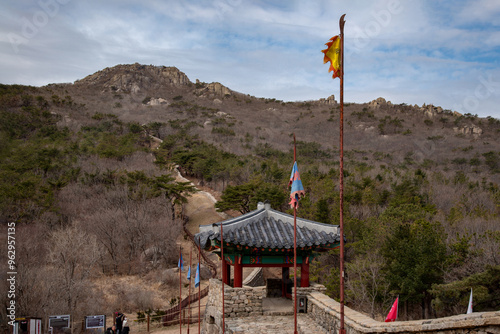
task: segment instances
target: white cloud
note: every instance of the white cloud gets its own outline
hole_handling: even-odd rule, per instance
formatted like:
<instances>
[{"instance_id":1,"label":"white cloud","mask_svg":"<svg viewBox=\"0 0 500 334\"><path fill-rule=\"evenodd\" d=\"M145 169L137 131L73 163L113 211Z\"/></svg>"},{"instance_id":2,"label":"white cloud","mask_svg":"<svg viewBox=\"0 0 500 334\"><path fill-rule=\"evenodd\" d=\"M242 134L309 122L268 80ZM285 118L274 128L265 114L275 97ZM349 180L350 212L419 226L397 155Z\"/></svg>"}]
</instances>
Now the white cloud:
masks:
<instances>
[{"instance_id":1,"label":"white cloud","mask_svg":"<svg viewBox=\"0 0 500 334\"><path fill-rule=\"evenodd\" d=\"M496 26L500 25L498 18L500 14L500 2L496 1L484 0L469 0L462 9L457 15L457 22L464 23L479 23L483 24L486 22L491 25Z\"/></svg>"},{"instance_id":2,"label":"white cloud","mask_svg":"<svg viewBox=\"0 0 500 334\"><path fill-rule=\"evenodd\" d=\"M193 80L218 81L242 93L284 100L308 100L338 94L338 81L333 81L320 51L331 36L337 34L340 15L346 13L346 102L366 102L381 96L399 103L432 103L447 108L473 109L482 116L493 115L499 118L500 92L495 90L479 99L474 95L483 76L493 82L500 81L498 58L500 36L497 27L500 21L500 3L486 0L474 1L401 1L395 0L361 1L265 1L215 0L211 2L194 1L116 0L69 0L50 12L41 7L39 2L16 1L0 3L0 47L2 82L37 85L73 81L106 67L136 62L177 67ZM25 38L16 51L8 37L13 33ZM29 24L35 25L37 31L26 37L26 30ZM42 0L46 4L57 4L56 0Z\"/></svg>"}]
</instances>

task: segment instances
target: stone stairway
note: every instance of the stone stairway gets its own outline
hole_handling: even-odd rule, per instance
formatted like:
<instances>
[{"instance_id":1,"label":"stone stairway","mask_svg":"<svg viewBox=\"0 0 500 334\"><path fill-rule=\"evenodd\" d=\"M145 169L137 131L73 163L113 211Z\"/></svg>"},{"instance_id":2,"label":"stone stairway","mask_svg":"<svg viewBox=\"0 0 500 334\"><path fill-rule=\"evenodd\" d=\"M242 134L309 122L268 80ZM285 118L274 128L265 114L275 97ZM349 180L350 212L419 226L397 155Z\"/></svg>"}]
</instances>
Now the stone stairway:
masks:
<instances>
[{"instance_id":1,"label":"stone stairway","mask_svg":"<svg viewBox=\"0 0 500 334\"><path fill-rule=\"evenodd\" d=\"M294 330L294 316L277 316L266 315L262 316L255 316L235 318L230 318L226 319L226 333L231 334L241 334L245 333L258 334L293 334ZM297 319L297 331L301 334L328 334L328 331L316 323L306 314L298 314Z\"/></svg>"},{"instance_id":2,"label":"stone stairway","mask_svg":"<svg viewBox=\"0 0 500 334\"><path fill-rule=\"evenodd\" d=\"M305 314L299 314L297 318L297 321L298 333L305 334L312 334L310 333L319 334L326 334L333 333L333 331L329 332L321 326L314 321L309 315Z\"/></svg>"}]
</instances>

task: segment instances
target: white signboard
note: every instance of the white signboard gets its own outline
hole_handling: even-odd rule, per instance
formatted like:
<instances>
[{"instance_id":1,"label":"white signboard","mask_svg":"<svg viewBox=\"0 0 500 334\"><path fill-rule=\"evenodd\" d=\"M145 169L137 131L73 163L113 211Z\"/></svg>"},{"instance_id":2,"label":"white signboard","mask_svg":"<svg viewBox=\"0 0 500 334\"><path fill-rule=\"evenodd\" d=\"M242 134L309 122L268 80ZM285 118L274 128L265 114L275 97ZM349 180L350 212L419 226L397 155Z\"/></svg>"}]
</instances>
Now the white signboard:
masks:
<instances>
[{"instance_id":1,"label":"white signboard","mask_svg":"<svg viewBox=\"0 0 500 334\"><path fill-rule=\"evenodd\" d=\"M106 319L105 315L94 315L92 316L86 316L85 319L85 325L86 329L93 329L100 328L104 328L106 323Z\"/></svg>"},{"instance_id":2,"label":"white signboard","mask_svg":"<svg viewBox=\"0 0 500 334\"><path fill-rule=\"evenodd\" d=\"M64 334L72 332L71 331L70 327L71 329L70 315L59 315L55 316L49 316L49 329L52 334Z\"/></svg>"}]
</instances>

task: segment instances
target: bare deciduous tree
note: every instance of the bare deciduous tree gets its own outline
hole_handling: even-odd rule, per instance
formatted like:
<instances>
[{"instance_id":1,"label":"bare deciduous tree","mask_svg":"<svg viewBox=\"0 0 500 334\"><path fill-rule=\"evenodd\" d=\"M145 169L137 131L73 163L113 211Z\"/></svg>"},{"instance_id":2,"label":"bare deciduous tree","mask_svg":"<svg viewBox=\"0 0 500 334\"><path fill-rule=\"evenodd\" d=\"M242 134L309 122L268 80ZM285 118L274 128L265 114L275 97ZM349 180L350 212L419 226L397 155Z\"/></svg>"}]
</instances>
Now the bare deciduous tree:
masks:
<instances>
[{"instance_id":1,"label":"bare deciduous tree","mask_svg":"<svg viewBox=\"0 0 500 334\"><path fill-rule=\"evenodd\" d=\"M388 300L389 285L382 277L381 269L384 263L383 257L375 251L374 251L358 257L353 261L347 263L347 269L349 276L346 283L352 302L356 305L356 309L368 312L373 319L376 315L381 312L379 300Z\"/></svg>"},{"instance_id":2,"label":"bare deciduous tree","mask_svg":"<svg viewBox=\"0 0 500 334\"><path fill-rule=\"evenodd\" d=\"M48 264L52 269L53 277L51 289L51 295L59 297L64 303L67 310L71 313L80 311L79 307L81 302L91 295L92 285L90 280L96 273L95 266L100 252L100 248L95 237L87 233L76 223L66 228L55 231L51 234L49 241Z\"/></svg>"}]
</instances>

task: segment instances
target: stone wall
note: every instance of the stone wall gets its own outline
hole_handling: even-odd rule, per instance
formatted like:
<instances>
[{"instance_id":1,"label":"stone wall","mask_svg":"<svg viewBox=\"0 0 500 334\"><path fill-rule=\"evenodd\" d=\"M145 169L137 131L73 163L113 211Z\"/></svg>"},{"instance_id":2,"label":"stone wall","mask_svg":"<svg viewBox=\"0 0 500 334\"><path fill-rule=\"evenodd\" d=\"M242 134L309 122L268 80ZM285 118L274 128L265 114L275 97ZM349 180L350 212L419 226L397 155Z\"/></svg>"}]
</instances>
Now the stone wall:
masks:
<instances>
[{"instance_id":1,"label":"stone wall","mask_svg":"<svg viewBox=\"0 0 500 334\"><path fill-rule=\"evenodd\" d=\"M437 334L465 333L490 334L500 334L500 311L492 312L479 312L443 318L408 321L399 321L388 323L378 321L344 306L344 324L347 334L386 333L414 334L418 333ZM318 284L312 284L311 287L304 288L298 287L297 296L307 296L307 311L309 319L322 327L327 333L338 333L340 326L340 304L323 293L327 289L323 286ZM225 314L225 319L253 316L259 316L263 315L262 302L267 293L265 287L253 287L233 288L224 284ZM210 279L210 290L202 326L204 334L214 334L222 332L222 298L222 281L215 279ZM304 331L299 328L299 334L312 334ZM226 324L226 333L230 332Z\"/></svg>"},{"instance_id":2,"label":"stone wall","mask_svg":"<svg viewBox=\"0 0 500 334\"><path fill-rule=\"evenodd\" d=\"M492 312L481 312L469 314L465 314L442 318L407 321L398 321L390 323L380 322L344 306L344 325L347 334L376 333L419 333L440 334L459 333L457 334L474 333L500 333L500 311ZM316 292L311 292L308 296L308 315L329 332L336 333L340 327L340 304L322 293Z\"/></svg>"},{"instance_id":3,"label":"stone wall","mask_svg":"<svg viewBox=\"0 0 500 334\"><path fill-rule=\"evenodd\" d=\"M265 296L266 291L265 287L251 287L233 288L224 284L224 310L225 318L238 317L246 317L256 315L262 315L262 300ZM207 334L217 333L221 332L222 324L222 281L215 279L210 279L210 287L206 309L203 324L203 332Z\"/></svg>"},{"instance_id":4,"label":"stone wall","mask_svg":"<svg viewBox=\"0 0 500 334\"><path fill-rule=\"evenodd\" d=\"M326 287L320 284L314 283L310 283L310 286L308 287L297 287L297 295L308 295L312 293L313 292L318 292L322 293L326 291ZM293 287L292 289L292 295L293 293Z\"/></svg>"}]
</instances>

